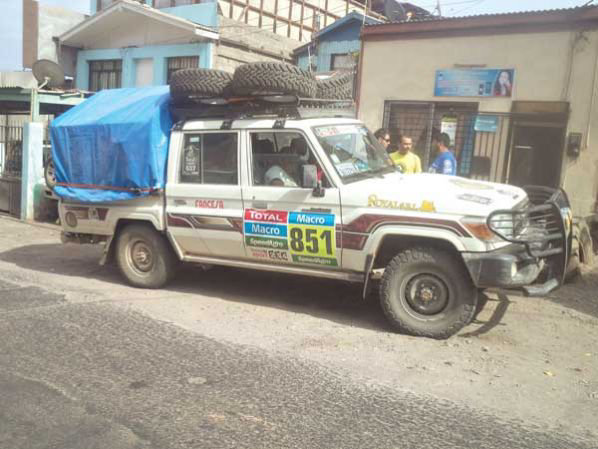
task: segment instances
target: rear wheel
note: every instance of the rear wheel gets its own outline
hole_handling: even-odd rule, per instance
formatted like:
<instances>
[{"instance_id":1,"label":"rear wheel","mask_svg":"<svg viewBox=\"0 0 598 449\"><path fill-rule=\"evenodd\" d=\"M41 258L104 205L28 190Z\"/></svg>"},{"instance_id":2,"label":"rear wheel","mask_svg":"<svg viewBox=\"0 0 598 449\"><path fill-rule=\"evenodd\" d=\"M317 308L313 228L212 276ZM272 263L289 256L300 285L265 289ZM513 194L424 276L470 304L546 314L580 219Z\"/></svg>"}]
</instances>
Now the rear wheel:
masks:
<instances>
[{"instance_id":1,"label":"rear wheel","mask_svg":"<svg viewBox=\"0 0 598 449\"><path fill-rule=\"evenodd\" d=\"M122 274L131 285L144 288L160 288L170 281L175 275L178 259L164 236L158 233L151 225L141 224L131 224L122 229L118 237L116 252L118 266Z\"/></svg>"},{"instance_id":2,"label":"rear wheel","mask_svg":"<svg viewBox=\"0 0 598 449\"><path fill-rule=\"evenodd\" d=\"M477 291L461 262L448 252L427 246L403 250L393 258L385 270L380 287L380 299L383 310L390 323L399 331L413 335L434 338L448 338L470 323L476 311Z\"/></svg>"},{"instance_id":3,"label":"rear wheel","mask_svg":"<svg viewBox=\"0 0 598 449\"><path fill-rule=\"evenodd\" d=\"M49 159L44 168L44 177L46 185L49 189L54 190L56 183L55 167L53 162L52 159Z\"/></svg>"}]
</instances>

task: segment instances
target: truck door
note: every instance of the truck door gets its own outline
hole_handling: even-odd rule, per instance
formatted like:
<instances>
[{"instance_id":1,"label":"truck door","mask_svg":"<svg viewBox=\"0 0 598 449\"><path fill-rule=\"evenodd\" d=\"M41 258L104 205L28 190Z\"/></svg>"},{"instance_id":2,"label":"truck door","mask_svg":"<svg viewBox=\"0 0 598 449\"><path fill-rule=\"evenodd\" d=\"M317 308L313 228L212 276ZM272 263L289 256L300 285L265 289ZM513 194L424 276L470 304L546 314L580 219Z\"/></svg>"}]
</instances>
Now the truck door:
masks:
<instances>
[{"instance_id":1,"label":"truck door","mask_svg":"<svg viewBox=\"0 0 598 449\"><path fill-rule=\"evenodd\" d=\"M180 144L173 143L171 148L178 148L177 154L170 158L169 176L166 188L166 211L169 234L175 241L185 256L214 256L232 258L241 258L245 256L241 229L243 213L241 189L239 178L239 150L240 134L235 131L202 131L184 132L179 138Z\"/></svg>"},{"instance_id":2,"label":"truck door","mask_svg":"<svg viewBox=\"0 0 598 449\"><path fill-rule=\"evenodd\" d=\"M249 178L243 187L244 209L243 233L246 253L248 258L266 263L283 264L293 264L330 269L339 269L341 264L340 236L337 237L336 227L341 225L340 197L339 189L331 185L317 157L308 144L308 140L300 131L276 130L248 132L248 156ZM302 188L302 165L315 165L324 189L324 197L315 196L312 188Z\"/></svg>"}]
</instances>

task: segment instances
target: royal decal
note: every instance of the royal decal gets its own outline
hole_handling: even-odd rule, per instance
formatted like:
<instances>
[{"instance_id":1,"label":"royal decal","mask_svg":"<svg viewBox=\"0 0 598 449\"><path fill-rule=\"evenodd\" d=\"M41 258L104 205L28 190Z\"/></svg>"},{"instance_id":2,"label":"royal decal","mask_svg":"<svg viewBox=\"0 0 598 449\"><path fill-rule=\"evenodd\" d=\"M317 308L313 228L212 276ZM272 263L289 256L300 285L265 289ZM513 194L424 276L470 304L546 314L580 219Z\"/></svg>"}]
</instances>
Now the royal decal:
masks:
<instances>
[{"instance_id":1,"label":"royal decal","mask_svg":"<svg viewBox=\"0 0 598 449\"><path fill-rule=\"evenodd\" d=\"M436 210L434 202L425 200L420 203L422 204L413 203L401 202L393 200L382 199L377 197L378 196L373 194L368 197L368 207L372 207L381 208L403 210L408 211L431 212L436 212Z\"/></svg>"}]
</instances>

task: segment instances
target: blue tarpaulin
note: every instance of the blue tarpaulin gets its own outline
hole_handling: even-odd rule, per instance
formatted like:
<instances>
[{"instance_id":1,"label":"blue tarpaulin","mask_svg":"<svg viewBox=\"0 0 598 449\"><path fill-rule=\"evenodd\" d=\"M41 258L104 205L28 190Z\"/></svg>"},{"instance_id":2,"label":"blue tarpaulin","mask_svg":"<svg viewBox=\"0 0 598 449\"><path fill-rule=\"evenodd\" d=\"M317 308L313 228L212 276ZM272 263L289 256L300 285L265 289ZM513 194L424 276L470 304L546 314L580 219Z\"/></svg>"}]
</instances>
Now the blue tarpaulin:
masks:
<instances>
[{"instance_id":1,"label":"blue tarpaulin","mask_svg":"<svg viewBox=\"0 0 598 449\"><path fill-rule=\"evenodd\" d=\"M138 198L165 187L169 139L172 122L169 106L170 99L168 85L158 87L113 89L103 90L61 115L52 122L50 129L57 184L54 192L63 199L93 203L117 201Z\"/></svg>"}]
</instances>

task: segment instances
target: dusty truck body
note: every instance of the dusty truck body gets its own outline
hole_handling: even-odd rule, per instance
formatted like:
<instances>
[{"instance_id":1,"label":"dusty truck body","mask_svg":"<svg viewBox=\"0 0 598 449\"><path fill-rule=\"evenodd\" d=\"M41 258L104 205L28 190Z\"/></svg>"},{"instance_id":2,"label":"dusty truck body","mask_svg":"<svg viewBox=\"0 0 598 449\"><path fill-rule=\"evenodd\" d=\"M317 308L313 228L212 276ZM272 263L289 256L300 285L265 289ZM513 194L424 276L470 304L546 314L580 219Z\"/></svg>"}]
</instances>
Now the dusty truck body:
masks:
<instances>
[{"instance_id":1,"label":"dusty truck body","mask_svg":"<svg viewBox=\"0 0 598 449\"><path fill-rule=\"evenodd\" d=\"M373 286L379 289L381 305L390 322L402 332L438 338L448 337L470 322L476 310L478 290L493 287L522 290L528 294L543 294L562 285L571 245L569 204L564 191L533 187L526 189L433 174L405 175L399 173L364 125L339 109L301 101L276 106L257 98L241 104L197 107L179 112L172 123L160 118L149 128L140 127L135 133L161 128L153 142L145 136L104 132L111 119L103 125L69 125L69 117L57 123L52 132L57 178L56 192L61 198L59 209L65 242L104 243L104 260L115 259L125 279L136 287L161 288L174 279L179 262L236 267L355 282L365 297ZM88 112L74 108L69 113L85 122ZM138 140L131 151L127 148L126 139ZM141 94L142 109L148 105ZM89 114L99 109L91 104Z\"/></svg>"}]
</instances>

